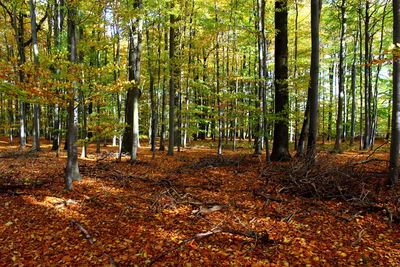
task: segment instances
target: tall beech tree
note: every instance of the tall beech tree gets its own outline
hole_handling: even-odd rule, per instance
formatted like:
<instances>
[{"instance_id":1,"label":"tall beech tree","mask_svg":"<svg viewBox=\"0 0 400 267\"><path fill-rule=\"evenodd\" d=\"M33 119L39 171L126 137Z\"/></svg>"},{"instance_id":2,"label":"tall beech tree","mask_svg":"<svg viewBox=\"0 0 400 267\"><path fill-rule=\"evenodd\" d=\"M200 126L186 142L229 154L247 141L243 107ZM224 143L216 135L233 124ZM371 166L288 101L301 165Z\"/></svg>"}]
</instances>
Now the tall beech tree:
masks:
<instances>
[{"instance_id":1,"label":"tall beech tree","mask_svg":"<svg viewBox=\"0 0 400 267\"><path fill-rule=\"evenodd\" d=\"M288 20L288 4L287 0L277 0L275 3L275 29L276 33L275 38L275 77L274 81L275 91L275 114L279 117L275 120L274 127L274 138L273 147L271 155L271 161L282 161L289 160L291 157L289 151L289 129L287 120L289 112L288 72L288 30L287 26Z\"/></svg>"},{"instance_id":2,"label":"tall beech tree","mask_svg":"<svg viewBox=\"0 0 400 267\"><path fill-rule=\"evenodd\" d=\"M177 19L175 15L171 13L170 17L169 40L169 65L170 69L169 88L169 132L168 130L169 135L168 154L170 156L174 156L175 136L175 89L177 81L176 70L177 68L175 59L176 57L175 51L176 49L176 26L175 24ZM173 2L171 7L174 8Z\"/></svg>"},{"instance_id":3,"label":"tall beech tree","mask_svg":"<svg viewBox=\"0 0 400 267\"><path fill-rule=\"evenodd\" d=\"M346 0L342 0L339 7L340 11L340 40L338 74L338 85L339 89L338 96L338 104L336 124L336 128L335 143L334 150L337 152L341 152L341 146L343 126L343 104L345 96L345 88L344 55L344 43L346 31Z\"/></svg>"},{"instance_id":4,"label":"tall beech tree","mask_svg":"<svg viewBox=\"0 0 400 267\"><path fill-rule=\"evenodd\" d=\"M400 0L393 0L393 42L394 46L393 51L393 89L392 112L392 130L390 151L389 182L392 185L398 185L399 167L399 160L400 138Z\"/></svg>"},{"instance_id":5,"label":"tall beech tree","mask_svg":"<svg viewBox=\"0 0 400 267\"><path fill-rule=\"evenodd\" d=\"M33 53L35 68L37 71L39 68L39 51L37 31L36 17L35 6L33 0L29 0L30 12L31 25L31 29L33 48ZM33 139L32 150L39 151L40 151L40 106L37 102L34 105L33 129ZM39 89L40 87L40 82L36 76L35 80L35 84Z\"/></svg>"},{"instance_id":6,"label":"tall beech tree","mask_svg":"<svg viewBox=\"0 0 400 267\"><path fill-rule=\"evenodd\" d=\"M125 108L125 116L127 125L123 139L123 150L131 154L131 161L136 161L137 155L137 151L139 144L139 99L141 95L140 84L140 75L142 44L142 33L143 29L142 10L142 0L134 0L132 5L134 10L138 13L134 15L129 21L128 38L128 76L129 82L126 99Z\"/></svg>"},{"instance_id":7,"label":"tall beech tree","mask_svg":"<svg viewBox=\"0 0 400 267\"><path fill-rule=\"evenodd\" d=\"M75 76L70 83L71 87L69 90L69 101L67 109L68 113L68 130L67 134L68 142L68 153L66 170L65 181L65 190L72 190L72 181L77 181L81 180L81 176L79 170L78 161L77 138L77 121L78 117L77 114L78 110L76 106L77 94L77 89L78 83ZM68 48L69 60L72 65L77 64L77 22L78 10L75 1L67 1L67 13L68 37L67 35L68 43Z\"/></svg>"},{"instance_id":8,"label":"tall beech tree","mask_svg":"<svg viewBox=\"0 0 400 267\"><path fill-rule=\"evenodd\" d=\"M309 98L309 115L309 135L307 147L307 153L309 157L314 157L316 153L316 146L318 127L318 96L319 74L319 48L320 44L319 39L319 35L320 13L322 2L321 0L311 0L311 23L312 45L311 63L310 70L310 86L308 98Z\"/></svg>"}]
</instances>

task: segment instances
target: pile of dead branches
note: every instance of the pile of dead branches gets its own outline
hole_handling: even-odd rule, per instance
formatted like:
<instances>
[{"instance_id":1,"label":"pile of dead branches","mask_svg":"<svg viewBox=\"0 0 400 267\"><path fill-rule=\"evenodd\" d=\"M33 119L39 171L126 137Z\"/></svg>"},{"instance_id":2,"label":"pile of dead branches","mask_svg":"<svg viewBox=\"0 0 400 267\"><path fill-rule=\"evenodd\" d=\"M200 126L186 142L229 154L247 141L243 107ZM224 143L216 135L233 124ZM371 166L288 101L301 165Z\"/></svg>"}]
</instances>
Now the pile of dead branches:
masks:
<instances>
[{"instance_id":1,"label":"pile of dead branches","mask_svg":"<svg viewBox=\"0 0 400 267\"><path fill-rule=\"evenodd\" d=\"M281 165L275 165L264 172L267 179L275 177L275 179L281 187L279 191L284 191L294 195L320 199L340 199L355 204L376 202L376 189L370 178L377 178L370 173L369 169L364 166L363 162L355 162L339 163L331 155L321 155L314 161L306 159L297 159L287 164Z\"/></svg>"}]
</instances>

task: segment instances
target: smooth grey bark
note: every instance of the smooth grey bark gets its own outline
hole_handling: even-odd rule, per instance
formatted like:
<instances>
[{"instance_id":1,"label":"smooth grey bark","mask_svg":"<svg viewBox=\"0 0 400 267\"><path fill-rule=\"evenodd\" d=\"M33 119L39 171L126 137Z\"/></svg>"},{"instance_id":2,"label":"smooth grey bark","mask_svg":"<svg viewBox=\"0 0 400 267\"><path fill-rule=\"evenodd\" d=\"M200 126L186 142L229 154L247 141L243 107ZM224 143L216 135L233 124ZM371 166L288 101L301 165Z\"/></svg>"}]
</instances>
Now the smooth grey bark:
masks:
<instances>
[{"instance_id":1,"label":"smooth grey bark","mask_svg":"<svg viewBox=\"0 0 400 267\"><path fill-rule=\"evenodd\" d=\"M175 34L175 25L176 19L174 14L170 14L170 23L171 25L169 31L169 52L170 68L169 91L169 133L168 156L174 156L175 136L175 92L176 78L177 80L176 73L175 51L176 45Z\"/></svg>"},{"instance_id":2,"label":"smooth grey bark","mask_svg":"<svg viewBox=\"0 0 400 267\"><path fill-rule=\"evenodd\" d=\"M274 127L274 138L273 147L271 155L271 161L285 161L291 158L289 151L289 129L287 120L289 112L288 72L288 28L287 30L288 22L288 0L277 0L275 3L275 33L276 31L275 40L275 77L274 81L275 89L275 113L279 116L279 120L275 120Z\"/></svg>"},{"instance_id":3,"label":"smooth grey bark","mask_svg":"<svg viewBox=\"0 0 400 267\"><path fill-rule=\"evenodd\" d=\"M334 150L336 152L341 152L341 146L343 126L343 107L345 95L344 82L345 84L344 69L344 45L346 30L346 0L342 0L340 8L341 19L340 38L339 58L338 73L338 79L339 83L338 86L339 90L338 99L338 105L336 123L336 130Z\"/></svg>"},{"instance_id":4,"label":"smooth grey bark","mask_svg":"<svg viewBox=\"0 0 400 267\"><path fill-rule=\"evenodd\" d=\"M329 79L329 102L328 121L328 135L327 140L330 141L331 141L333 133L332 134L333 115L333 100L334 82L333 78L334 72L334 63L332 63L332 64L329 68L329 75L328 73Z\"/></svg>"},{"instance_id":5,"label":"smooth grey bark","mask_svg":"<svg viewBox=\"0 0 400 267\"><path fill-rule=\"evenodd\" d=\"M166 104L167 100L166 85L166 75L163 76L162 87L162 99L161 116L161 120L160 141L159 151L164 151L165 149L166 127ZM161 68L160 66L161 64L161 32L159 38L158 59L158 71L160 77ZM168 51L168 33L169 32L165 31L164 36L165 41L164 46L164 51ZM166 67L164 67L164 74L166 71ZM160 80L159 82L159 87L160 85Z\"/></svg>"},{"instance_id":6,"label":"smooth grey bark","mask_svg":"<svg viewBox=\"0 0 400 267\"><path fill-rule=\"evenodd\" d=\"M37 25L36 20L35 5L33 1L34 0L29 0L30 11L31 27L31 31L33 48L33 52L35 68L37 71L39 68L39 52L37 32ZM32 150L36 151L40 151L40 105L37 103L34 104L33 128L33 137ZM40 87L40 83L37 77L35 79L38 87Z\"/></svg>"},{"instance_id":7,"label":"smooth grey bark","mask_svg":"<svg viewBox=\"0 0 400 267\"><path fill-rule=\"evenodd\" d=\"M311 0L311 24L312 46L311 60L310 73L310 88L308 97L309 97L310 110L309 125L309 132L307 148L307 157L314 158L316 154L316 146L318 127L318 95L319 73L319 45L320 47L319 36L320 12L322 5L322 0Z\"/></svg>"},{"instance_id":8,"label":"smooth grey bark","mask_svg":"<svg viewBox=\"0 0 400 267\"><path fill-rule=\"evenodd\" d=\"M295 22L294 43L294 71L293 75L296 82L297 81L298 69L298 62L297 64L298 56L298 19L299 15L298 0L295 0ZM295 136L294 145L295 149L297 150L299 134L298 131L298 127L299 121L297 117L299 113L298 89L298 88L299 87L295 85L295 94L294 98L295 104L295 112L296 118L295 116L295 121L294 138Z\"/></svg>"},{"instance_id":9,"label":"smooth grey bark","mask_svg":"<svg viewBox=\"0 0 400 267\"><path fill-rule=\"evenodd\" d=\"M400 44L400 0L393 0L393 43L395 44L393 66L393 84L392 125L392 131L390 153L389 180L389 184L394 185L398 185L399 167L399 159L400 137Z\"/></svg>"},{"instance_id":10,"label":"smooth grey bark","mask_svg":"<svg viewBox=\"0 0 400 267\"><path fill-rule=\"evenodd\" d=\"M26 62L25 50L24 41L24 16L20 11L17 16L17 10L14 4L13 11L13 25L15 33L17 45L18 55L18 65L21 66ZM20 123L19 135L20 139L20 148L25 148L27 141L26 130L27 132L26 125L26 105L24 101L20 101L19 115ZM23 83L25 79L25 73L20 68L19 73L19 83Z\"/></svg>"},{"instance_id":11,"label":"smooth grey bark","mask_svg":"<svg viewBox=\"0 0 400 267\"><path fill-rule=\"evenodd\" d=\"M355 127L356 97L356 84L357 80L356 65L357 52L358 36L358 31L357 31L354 43L353 57L351 69L351 97L352 101L351 110L351 125L350 142L350 146L354 146L355 134Z\"/></svg>"},{"instance_id":12,"label":"smooth grey bark","mask_svg":"<svg viewBox=\"0 0 400 267\"><path fill-rule=\"evenodd\" d=\"M218 119L218 142L217 153L218 155L222 155L222 134L223 136L222 127L222 116L223 116L222 112L220 90L220 67L219 46L220 48L219 39L219 34L220 36L219 30L216 35L216 53L215 58L216 56L216 63L215 61L216 67L216 89L217 99ZM215 22L216 22L217 26L219 22L218 15L218 10L216 6Z\"/></svg>"},{"instance_id":13,"label":"smooth grey bark","mask_svg":"<svg viewBox=\"0 0 400 267\"><path fill-rule=\"evenodd\" d=\"M77 81L72 81L71 95L72 95L67 108L68 112L68 153L66 170L65 181L65 190L72 190L72 181L81 180L78 163L77 138L77 109L75 106L77 95ZM69 61L73 64L77 64L77 33L76 29L77 19L77 7L68 3L67 7L68 17L68 38Z\"/></svg>"},{"instance_id":14,"label":"smooth grey bark","mask_svg":"<svg viewBox=\"0 0 400 267\"><path fill-rule=\"evenodd\" d=\"M360 97L360 117L359 121L360 125L359 124L360 130L360 135L359 150L363 149L363 139L364 141L363 134L363 87L363 83L362 66L360 66L359 69L359 85L360 91L359 89ZM361 7L359 7L357 11L358 13L358 28L360 38L359 43L359 62L363 62L363 56L362 47L363 43L362 32L362 20Z\"/></svg>"},{"instance_id":15,"label":"smooth grey bark","mask_svg":"<svg viewBox=\"0 0 400 267\"><path fill-rule=\"evenodd\" d=\"M61 39L61 34L64 22L64 1L62 0L61 1L55 0L54 2L53 23L54 41L53 39L55 51L60 51ZM61 142L62 126L62 112L60 104L55 104L55 111L53 123L54 130L53 131L53 138L52 151L56 151L56 156L59 157L59 151ZM55 68L54 73L59 76L60 70L59 68Z\"/></svg>"},{"instance_id":16,"label":"smooth grey bark","mask_svg":"<svg viewBox=\"0 0 400 267\"><path fill-rule=\"evenodd\" d=\"M88 138L87 119L87 106L84 104L82 106L81 117L82 115L82 121L81 136L83 140L83 142L81 150L81 158L87 158L87 152ZM80 98L81 103L86 103L85 102L85 96L83 91L80 91Z\"/></svg>"},{"instance_id":17,"label":"smooth grey bark","mask_svg":"<svg viewBox=\"0 0 400 267\"><path fill-rule=\"evenodd\" d=\"M141 91L139 87L140 79L140 62L142 47L142 35L143 21L140 15L138 15L130 20L129 26L128 43L129 41L128 50L128 78L131 83L127 93L125 108L125 115L127 126L123 138L123 151L131 153L131 162L137 161L137 151L139 144L139 99L141 95ZM142 10L142 0L136 0L133 4L133 8L137 10Z\"/></svg>"},{"instance_id":18,"label":"smooth grey bark","mask_svg":"<svg viewBox=\"0 0 400 267\"><path fill-rule=\"evenodd\" d=\"M365 68L364 75L365 94L364 98L365 100L364 104L365 113L364 118L365 116L364 140L363 149L368 149L371 144L370 140L371 134L371 104L372 88L370 88L371 83L370 81L371 75L370 77L371 67L369 64L371 58L370 43L370 33L369 29L370 25L370 17L369 10L370 2L371 1L367 0L365 4L365 9L364 26L365 36L364 46L365 50L364 59Z\"/></svg>"},{"instance_id":19,"label":"smooth grey bark","mask_svg":"<svg viewBox=\"0 0 400 267\"><path fill-rule=\"evenodd\" d=\"M151 53L152 52L150 42L149 31L147 28L146 32L147 50L148 55L147 53L148 58L147 60L148 64L148 68L150 93L150 106L151 110L150 123L150 140L152 155L153 160L155 157L156 144L157 126L157 115L156 104L154 88L154 83L155 83L154 79L152 62Z\"/></svg>"}]
</instances>

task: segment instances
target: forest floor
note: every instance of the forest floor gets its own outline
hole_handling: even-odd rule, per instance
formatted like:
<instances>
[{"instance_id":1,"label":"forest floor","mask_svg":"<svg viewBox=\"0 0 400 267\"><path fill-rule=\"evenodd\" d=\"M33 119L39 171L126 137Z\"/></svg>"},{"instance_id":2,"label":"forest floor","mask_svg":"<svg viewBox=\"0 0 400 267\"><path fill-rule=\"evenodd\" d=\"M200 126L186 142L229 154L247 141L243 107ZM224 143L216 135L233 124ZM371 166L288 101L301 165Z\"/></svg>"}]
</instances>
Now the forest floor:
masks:
<instances>
[{"instance_id":1,"label":"forest floor","mask_svg":"<svg viewBox=\"0 0 400 267\"><path fill-rule=\"evenodd\" d=\"M19 151L16 146L10 147L6 138L0 138L0 262L0 266L21 265L117 265L194 265L198 266L223 265L276 265L281 266L298 265L400 265L400 234L397 207L400 197L400 189L386 186L388 152L386 145L373 152L347 151L342 154L330 154L322 150L312 168L308 160L297 160L287 163L274 163L266 169L264 156L253 156L251 150L242 148L235 152L225 150L223 156L216 156L215 149L200 145L185 149L171 157L158 150L153 161L148 147L139 148L139 162L131 164L126 156L120 163L115 160L116 147L102 147L102 153L96 155L91 145L89 159L78 159L83 181L74 183L72 192L65 191L63 182L66 152L62 151L61 157L57 158L45 141L42 152L29 152L29 148Z\"/></svg>"}]
</instances>

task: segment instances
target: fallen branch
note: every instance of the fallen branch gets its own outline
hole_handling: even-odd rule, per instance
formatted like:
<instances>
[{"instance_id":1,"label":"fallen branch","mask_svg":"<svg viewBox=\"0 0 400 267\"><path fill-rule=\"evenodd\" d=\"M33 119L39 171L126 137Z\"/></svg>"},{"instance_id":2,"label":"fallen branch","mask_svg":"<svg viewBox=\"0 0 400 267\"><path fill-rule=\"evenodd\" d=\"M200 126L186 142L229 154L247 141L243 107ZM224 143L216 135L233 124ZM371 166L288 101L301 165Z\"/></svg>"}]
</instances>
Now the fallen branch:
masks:
<instances>
[{"instance_id":1,"label":"fallen branch","mask_svg":"<svg viewBox=\"0 0 400 267\"><path fill-rule=\"evenodd\" d=\"M71 218L70 223L73 225L77 226L79 229L84 235L87 240L88 240L91 245L93 245L95 241L94 240L88 231L77 221ZM109 254L102 251L101 251L103 255L104 255L109 258L109 263L113 266L118 266L117 264Z\"/></svg>"},{"instance_id":2,"label":"fallen branch","mask_svg":"<svg viewBox=\"0 0 400 267\"><path fill-rule=\"evenodd\" d=\"M259 190L255 189L254 189L251 191L255 197L256 196L263 198L266 201L272 201L280 203L289 202L289 201L281 199L279 199L267 196L259 192Z\"/></svg>"},{"instance_id":3,"label":"fallen branch","mask_svg":"<svg viewBox=\"0 0 400 267\"><path fill-rule=\"evenodd\" d=\"M170 253L184 246L189 242L211 236L218 233L226 233L239 236L248 238L253 239L257 242L258 240L262 244L272 243L272 240L269 239L269 235L266 231L260 232L252 230L247 230L245 232L223 227L225 228L215 228L210 230L206 232L198 233L191 237L180 241L178 245L166 251L151 261L150 266L157 262L163 258Z\"/></svg>"},{"instance_id":4,"label":"fallen branch","mask_svg":"<svg viewBox=\"0 0 400 267\"><path fill-rule=\"evenodd\" d=\"M369 158L371 159L362 160L364 161L353 162L348 165L356 166L355 165L367 164L367 163L376 161L381 162L389 162L388 160L376 158Z\"/></svg>"},{"instance_id":5,"label":"fallen branch","mask_svg":"<svg viewBox=\"0 0 400 267\"><path fill-rule=\"evenodd\" d=\"M374 149L372 152L372 153L369 154L367 158L367 160L380 148L387 144L388 144L389 140L388 140L382 144Z\"/></svg>"},{"instance_id":6,"label":"fallen branch","mask_svg":"<svg viewBox=\"0 0 400 267\"><path fill-rule=\"evenodd\" d=\"M361 212L361 211L356 212L352 217L344 217L340 215L336 212L331 210L320 204L307 201L302 201L305 203L309 205L315 206L321 210L326 212L332 215L338 219L348 222L350 222L354 220Z\"/></svg>"},{"instance_id":7,"label":"fallen branch","mask_svg":"<svg viewBox=\"0 0 400 267\"><path fill-rule=\"evenodd\" d=\"M307 207L306 209L305 207L304 209L298 210L289 214L280 220L281 222L285 222L286 221L287 223L291 223L290 222L294 216L303 212L308 211Z\"/></svg>"},{"instance_id":8,"label":"fallen branch","mask_svg":"<svg viewBox=\"0 0 400 267\"><path fill-rule=\"evenodd\" d=\"M362 238L365 232L365 229L363 229L358 233L358 237L357 240L351 243L352 246L359 244L362 240Z\"/></svg>"},{"instance_id":9,"label":"fallen branch","mask_svg":"<svg viewBox=\"0 0 400 267\"><path fill-rule=\"evenodd\" d=\"M94 240L89 233L80 223L73 219L70 220L70 221L72 225L76 225L79 229L85 236L85 237L89 242L90 244L94 244Z\"/></svg>"}]
</instances>

